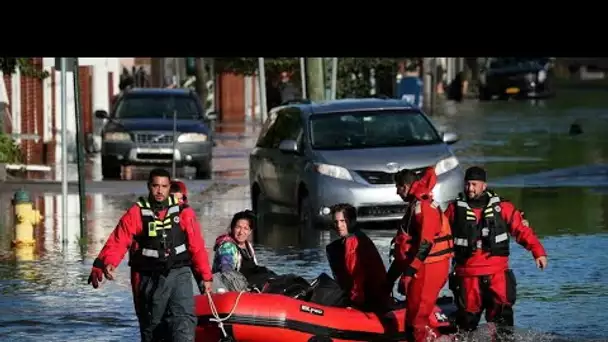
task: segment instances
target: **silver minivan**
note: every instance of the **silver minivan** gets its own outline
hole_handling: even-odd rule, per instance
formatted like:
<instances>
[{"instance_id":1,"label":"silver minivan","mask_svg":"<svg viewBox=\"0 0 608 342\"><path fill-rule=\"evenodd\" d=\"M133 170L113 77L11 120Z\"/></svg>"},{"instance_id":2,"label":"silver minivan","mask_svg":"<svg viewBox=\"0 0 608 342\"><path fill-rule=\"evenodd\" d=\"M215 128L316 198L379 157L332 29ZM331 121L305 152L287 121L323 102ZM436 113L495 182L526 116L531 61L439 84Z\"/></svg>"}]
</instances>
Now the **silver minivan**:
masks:
<instances>
[{"instance_id":1,"label":"silver minivan","mask_svg":"<svg viewBox=\"0 0 608 342\"><path fill-rule=\"evenodd\" d=\"M397 220L403 216L406 206L396 193L393 176L399 170L404 168L413 169L419 172L430 166L434 166L438 177L438 182L434 189L434 198L445 208L446 202L455 198L463 188L463 173L458 160L448 146L459 140L455 133L441 133L421 110L412 106L406 101L390 99L346 99L315 103L296 103L275 108L270 112L255 146L250 155L249 165L252 207L260 217L270 212L298 214L304 230L329 221L329 206L339 203L350 203L358 209L358 222L367 222Z\"/></svg>"}]
</instances>

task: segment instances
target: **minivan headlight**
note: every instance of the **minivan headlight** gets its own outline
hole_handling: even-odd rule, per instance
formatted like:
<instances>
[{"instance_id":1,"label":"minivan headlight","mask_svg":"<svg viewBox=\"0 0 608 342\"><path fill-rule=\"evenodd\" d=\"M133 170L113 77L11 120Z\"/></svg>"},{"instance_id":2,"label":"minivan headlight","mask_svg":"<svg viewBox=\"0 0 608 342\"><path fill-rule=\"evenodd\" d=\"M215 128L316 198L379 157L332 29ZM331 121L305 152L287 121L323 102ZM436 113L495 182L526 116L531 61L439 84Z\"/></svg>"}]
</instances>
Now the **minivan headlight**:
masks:
<instances>
[{"instance_id":1,"label":"minivan headlight","mask_svg":"<svg viewBox=\"0 0 608 342\"><path fill-rule=\"evenodd\" d=\"M438 176L454 169L459 165L459 161L458 160L455 156L451 156L451 157L446 158L438 162L435 167L435 172Z\"/></svg>"},{"instance_id":2,"label":"minivan headlight","mask_svg":"<svg viewBox=\"0 0 608 342\"><path fill-rule=\"evenodd\" d=\"M131 140L131 135L125 132L108 132L104 134L104 140L107 141L127 141Z\"/></svg>"},{"instance_id":3,"label":"minivan headlight","mask_svg":"<svg viewBox=\"0 0 608 342\"><path fill-rule=\"evenodd\" d=\"M353 179L350 173L346 168L340 166L318 163L314 164L314 170L319 173L326 176L339 179L352 181Z\"/></svg>"}]
</instances>

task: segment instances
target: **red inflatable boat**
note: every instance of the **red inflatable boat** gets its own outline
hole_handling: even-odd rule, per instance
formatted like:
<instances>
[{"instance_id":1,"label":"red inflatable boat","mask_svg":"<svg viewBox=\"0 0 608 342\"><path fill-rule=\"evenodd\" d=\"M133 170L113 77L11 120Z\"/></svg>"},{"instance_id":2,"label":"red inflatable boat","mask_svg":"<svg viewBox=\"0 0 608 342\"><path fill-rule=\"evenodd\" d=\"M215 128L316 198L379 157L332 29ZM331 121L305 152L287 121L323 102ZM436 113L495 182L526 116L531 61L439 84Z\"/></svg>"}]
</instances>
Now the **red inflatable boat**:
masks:
<instances>
[{"instance_id":1,"label":"red inflatable boat","mask_svg":"<svg viewBox=\"0 0 608 342\"><path fill-rule=\"evenodd\" d=\"M288 341L292 342L335 341L390 341L405 340L404 321L405 309L392 311L380 317L372 313L367 313L349 308L328 307L277 294L228 292L221 294L212 294L212 298L215 310L210 306L208 297L203 295L195 297L197 321L196 342L219 341L223 336L222 330L233 340L247 342L279 342ZM431 316L431 325L438 336L452 333L456 331L452 321L446 314L454 310L443 310L438 306ZM452 305L451 298L446 297L438 299L438 305ZM217 316L222 322L221 326L217 322Z\"/></svg>"}]
</instances>

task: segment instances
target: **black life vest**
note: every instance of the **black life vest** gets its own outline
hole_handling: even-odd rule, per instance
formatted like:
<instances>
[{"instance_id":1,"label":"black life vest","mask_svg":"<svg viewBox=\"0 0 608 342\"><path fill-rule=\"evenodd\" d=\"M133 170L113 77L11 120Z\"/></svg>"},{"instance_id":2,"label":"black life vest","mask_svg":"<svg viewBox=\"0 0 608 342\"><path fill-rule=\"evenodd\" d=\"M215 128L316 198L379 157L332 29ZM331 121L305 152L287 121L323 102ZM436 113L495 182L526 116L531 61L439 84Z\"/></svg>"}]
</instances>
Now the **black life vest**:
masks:
<instances>
[{"instance_id":1,"label":"black life vest","mask_svg":"<svg viewBox=\"0 0 608 342\"><path fill-rule=\"evenodd\" d=\"M329 265L334 277L334 278L339 284L341 288L346 291L350 291L351 284L345 283L339 283L341 281L344 281L344 275L346 274L345 251L346 253L345 239L341 238L335 240L326 246L326 253Z\"/></svg>"},{"instance_id":2,"label":"black life vest","mask_svg":"<svg viewBox=\"0 0 608 342\"><path fill-rule=\"evenodd\" d=\"M180 213L183 208L187 207L187 204L179 204L178 200L172 196L168 198L169 204L164 219L159 219L154 212L148 200L142 197L138 200L137 205L141 208L142 233L134 237L138 247L130 252L130 265L135 271L142 272L165 272L171 269L191 265L191 257L188 251L187 235L180 226Z\"/></svg>"},{"instance_id":3,"label":"black life vest","mask_svg":"<svg viewBox=\"0 0 608 342\"><path fill-rule=\"evenodd\" d=\"M465 199L461 195L456 201L456 209L454 213L454 221L452 227L452 233L454 240L455 259L457 263L462 264L471 256L473 252L480 248L494 256L509 256L509 244L510 240L508 226L507 222L502 218L500 205L501 199L494 192L487 191L489 198L488 202L483 210L482 219L478 222L475 214Z\"/></svg>"}]
</instances>

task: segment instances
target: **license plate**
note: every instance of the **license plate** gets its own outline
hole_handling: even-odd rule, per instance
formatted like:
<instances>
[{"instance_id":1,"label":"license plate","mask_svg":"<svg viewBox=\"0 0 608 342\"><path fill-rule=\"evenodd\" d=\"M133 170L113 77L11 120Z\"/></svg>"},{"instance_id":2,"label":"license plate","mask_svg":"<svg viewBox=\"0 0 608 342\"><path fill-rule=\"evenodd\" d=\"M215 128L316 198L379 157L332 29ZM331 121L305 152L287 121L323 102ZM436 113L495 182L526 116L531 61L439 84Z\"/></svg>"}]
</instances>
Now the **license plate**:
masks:
<instances>
[{"instance_id":1,"label":"license plate","mask_svg":"<svg viewBox=\"0 0 608 342\"><path fill-rule=\"evenodd\" d=\"M511 88L507 88L505 92L508 94L515 94L519 93L520 89L516 87L509 87Z\"/></svg>"},{"instance_id":2,"label":"license plate","mask_svg":"<svg viewBox=\"0 0 608 342\"><path fill-rule=\"evenodd\" d=\"M138 148L137 151L137 153L144 154L173 154L173 150L169 148Z\"/></svg>"}]
</instances>

